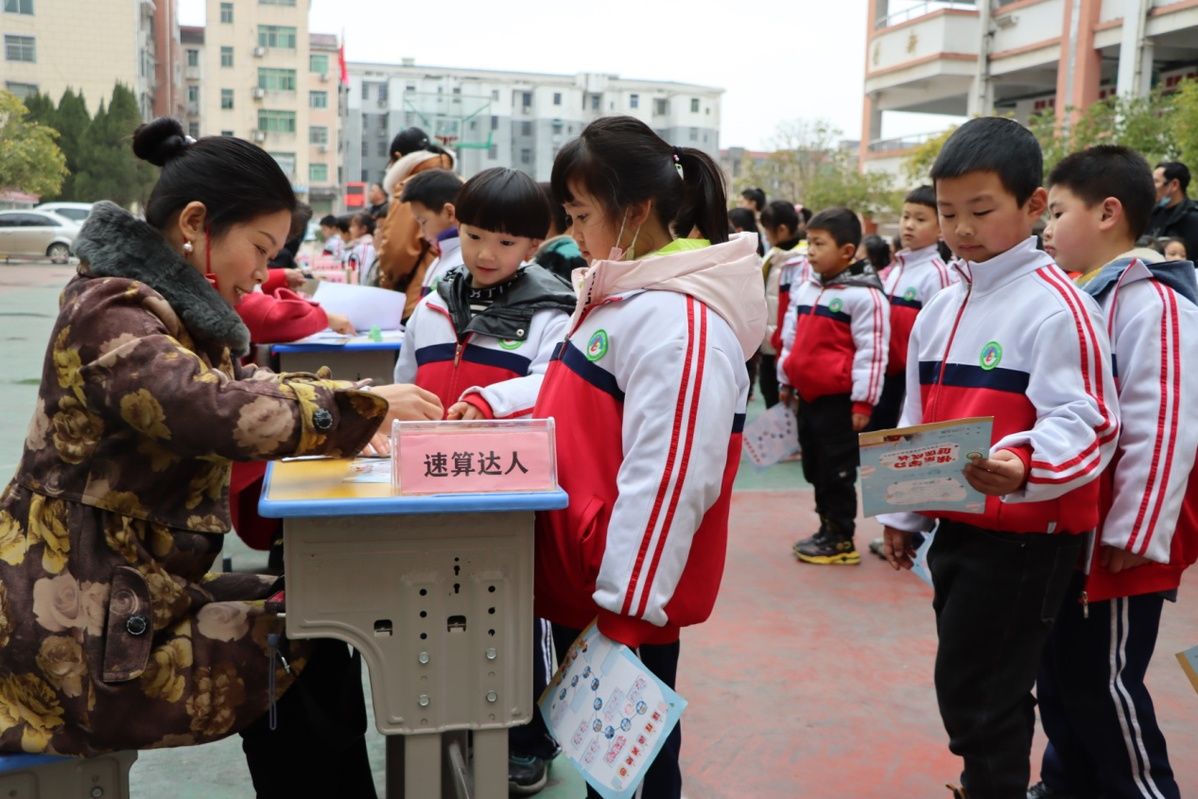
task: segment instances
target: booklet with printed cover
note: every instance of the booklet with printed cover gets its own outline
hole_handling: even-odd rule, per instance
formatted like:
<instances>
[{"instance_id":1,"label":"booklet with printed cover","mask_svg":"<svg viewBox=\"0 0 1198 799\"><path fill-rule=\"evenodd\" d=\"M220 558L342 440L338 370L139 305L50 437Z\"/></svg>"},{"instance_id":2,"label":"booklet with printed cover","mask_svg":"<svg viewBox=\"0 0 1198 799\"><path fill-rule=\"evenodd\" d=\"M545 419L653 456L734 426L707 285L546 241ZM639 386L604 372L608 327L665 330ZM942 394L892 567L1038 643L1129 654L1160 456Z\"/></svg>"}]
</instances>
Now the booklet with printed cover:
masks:
<instances>
[{"instance_id":1,"label":"booklet with printed cover","mask_svg":"<svg viewBox=\"0 0 1198 799\"><path fill-rule=\"evenodd\" d=\"M686 701L650 672L628 647L604 637L593 622L578 636L538 703L550 732L586 781L605 799L631 799L686 707Z\"/></svg>"},{"instance_id":2,"label":"booklet with printed cover","mask_svg":"<svg viewBox=\"0 0 1198 799\"><path fill-rule=\"evenodd\" d=\"M984 509L986 497L967 483L963 473L964 467L975 457L988 457L993 427L993 417L963 419L859 434L860 484L863 514L869 517L884 513L948 510L980 514Z\"/></svg>"}]
</instances>

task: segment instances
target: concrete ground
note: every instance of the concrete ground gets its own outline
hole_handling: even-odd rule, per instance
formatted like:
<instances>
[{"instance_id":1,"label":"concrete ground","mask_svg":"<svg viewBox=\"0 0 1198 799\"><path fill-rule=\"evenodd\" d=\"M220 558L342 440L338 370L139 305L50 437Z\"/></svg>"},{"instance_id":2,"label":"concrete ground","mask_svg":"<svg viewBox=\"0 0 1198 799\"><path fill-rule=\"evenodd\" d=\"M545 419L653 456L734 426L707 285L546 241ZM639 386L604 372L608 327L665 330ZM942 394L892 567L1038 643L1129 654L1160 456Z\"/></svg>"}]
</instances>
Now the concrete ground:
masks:
<instances>
[{"instance_id":1,"label":"concrete ground","mask_svg":"<svg viewBox=\"0 0 1198 799\"><path fill-rule=\"evenodd\" d=\"M909 799L948 796L943 786L959 772L959 761L947 752L931 683L935 639L929 589L910 574L897 574L871 556L859 567L814 567L797 564L789 553L792 541L814 529L811 494L800 476L798 464L785 464L762 471L745 462L736 485L727 569L713 619L684 633L679 690L690 702L684 721L683 765L686 795L692 799ZM0 478L7 479L18 461L59 291L72 270L48 265L0 264ZM1198 643L1198 606L1184 589L1181 603L1167 607L1149 679L1183 796L1198 795L1198 762L1186 754L1198 750L1198 699L1173 654ZM208 746L143 752L131 773L134 798L213 799L253 796L237 736ZM579 799L585 792L570 764L556 762L545 799ZM226 550L239 570L265 561L230 535ZM371 729L369 740L377 780L381 787L383 739ZM863 522L856 538L861 549L878 530L874 522Z\"/></svg>"}]
</instances>

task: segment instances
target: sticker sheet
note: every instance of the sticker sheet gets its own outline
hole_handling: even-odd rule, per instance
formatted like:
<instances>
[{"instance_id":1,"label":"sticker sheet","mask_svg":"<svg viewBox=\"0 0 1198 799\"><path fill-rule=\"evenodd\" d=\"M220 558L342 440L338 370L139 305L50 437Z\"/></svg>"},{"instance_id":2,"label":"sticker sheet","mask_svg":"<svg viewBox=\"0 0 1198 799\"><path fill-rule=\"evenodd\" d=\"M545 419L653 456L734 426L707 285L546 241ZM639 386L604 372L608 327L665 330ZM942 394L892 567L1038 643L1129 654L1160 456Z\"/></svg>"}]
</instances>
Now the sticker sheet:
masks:
<instances>
[{"instance_id":1,"label":"sticker sheet","mask_svg":"<svg viewBox=\"0 0 1198 799\"><path fill-rule=\"evenodd\" d=\"M538 703L551 733L588 783L606 799L630 799L688 703L651 673L629 648L604 637L593 622L576 640Z\"/></svg>"}]
</instances>

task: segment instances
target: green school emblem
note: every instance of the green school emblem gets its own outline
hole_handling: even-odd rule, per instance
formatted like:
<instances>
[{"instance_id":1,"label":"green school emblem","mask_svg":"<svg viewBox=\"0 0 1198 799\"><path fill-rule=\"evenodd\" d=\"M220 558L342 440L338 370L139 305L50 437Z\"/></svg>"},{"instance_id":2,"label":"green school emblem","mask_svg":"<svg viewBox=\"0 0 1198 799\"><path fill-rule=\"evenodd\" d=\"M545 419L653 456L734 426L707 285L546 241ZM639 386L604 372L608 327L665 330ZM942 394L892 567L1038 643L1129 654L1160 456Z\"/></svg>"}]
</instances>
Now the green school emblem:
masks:
<instances>
[{"instance_id":1,"label":"green school emblem","mask_svg":"<svg viewBox=\"0 0 1198 799\"><path fill-rule=\"evenodd\" d=\"M593 334L588 343L585 354L587 359L593 363L601 359L608 353L609 343L608 335L605 330L600 329Z\"/></svg>"},{"instance_id":2,"label":"green school emblem","mask_svg":"<svg viewBox=\"0 0 1198 799\"><path fill-rule=\"evenodd\" d=\"M831 301L828 306L829 310L834 313L838 313L842 311L843 307L843 302L840 298L836 298Z\"/></svg>"},{"instance_id":3,"label":"green school emblem","mask_svg":"<svg viewBox=\"0 0 1198 799\"><path fill-rule=\"evenodd\" d=\"M498 343L502 349L510 351L519 349L523 345L523 341L518 340L500 339Z\"/></svg>"},{"instance_id":4,"label":"green school emblem","mask_svg":"<svg viewBox=\"0 0 1198 799\"><path fill-rule=\"evenodd\" d=\"M984 346L980 355L980 364L981 368L988 371L998 367L1002 359L1003 353L1003 347L996 341L989 341Z\"/></svg>"},{"instance_id":5,"label":"green school emblem","mask_svg":"<svg viewBox=\"0 0 1198 799\"><path fill-rule=\"evenodd\" d=\"M910 287L904 294L904 299L908 301L914 301L917 297L917 291L914 287Z\"/></svg>"}]
</instances>

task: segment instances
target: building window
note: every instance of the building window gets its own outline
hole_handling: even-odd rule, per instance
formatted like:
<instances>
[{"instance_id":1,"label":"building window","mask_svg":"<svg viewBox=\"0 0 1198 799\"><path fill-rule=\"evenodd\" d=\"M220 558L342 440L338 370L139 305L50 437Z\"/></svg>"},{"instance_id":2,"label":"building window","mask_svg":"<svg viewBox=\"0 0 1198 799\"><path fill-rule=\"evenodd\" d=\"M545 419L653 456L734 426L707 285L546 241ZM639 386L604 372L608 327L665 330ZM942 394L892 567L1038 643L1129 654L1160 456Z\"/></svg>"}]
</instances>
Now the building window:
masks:
<instances>
[{"instance_id":1,"label":"building window","mask_svg":"<svg viewBox=\"0 0 1198 799\"><path fill-rule=\"evenodd\" d=\"M310 54L309 65L309 70L311 73L324 74L328 72L329 66L329 58L327 54L320 54L315 53Z\"/></svg>"},{"instance_id":2,"label":"building window","mask_svg":"<svg viewBox=\"0 0 1198 799\"><path fill-rule=\"evenodd\" d=\"M189 122L188 129L188 135L194 138L200 138L200 127L198 122L193 121Z\"/></svg>"},{"instance_id":3,"label":"building window","mask_svg":"<svg viewBox=\"0 0 1198 799\"><path fill-rule=\"evenodd\" d=\"M220 49L220 64L222 68L231 68L234 64L234 54L232 46L222 46Z\"/></svg>"},{"instance_id":4,"label":"building window","mask_svg":"<svg viewBox=\"0 0 1198 799\"><path fill-rule=\"evenodd\" d=\"M384 113L377 116L377 126L380 133L385 134L388 129L388 115Z\"/></svg>"},{"instance_id":5,"label":"building window","mask_svg":"<svg viewBox=\"0 0 1198 799\"><path fill-rule=\"evenodd\" d=\"M378 98L379 102L386 102L389 96L388 91L388 83L380 83L378 86Z\"/></svg>"},{"instance_id":6,"label":"building window","mask_svg":"<svg viewBox=\"0 0 1198 799\"><path fill-rule=\"evenodd\" d=\"M498 130L499 126L499 117L495 115L491 115L491 130L494 131Z\"/></svg>"},{"instance_id":7,"label":"building window","mask_svg":"<svg viewBox=\"0 0 1198 799\"><path fill-rule=\"evenodd\" d=\"M328 108L328 91L309 91L309 106L312 108Z\"/></svg>"},{"instance_id":8,"label":"building window","mask_svg":"<svg viewBox=\"0 0 1198 799\"><path fill-rule=\"evenodd\" d=\"M492 100L496 100L496 101L500 99L500 93L498 89L492 89L491 94Z\"/></svg>"},{"instance_id":9,"label":"building window","mask_svg":"<svg viewBox=\"0 0 1198 799\"><path fill-rule=\"evenodd\" d=\"M664 99L654 99L654 113L657 115L664 115L668 114L669 107L668 104L668 100Z\"/></svg>"},{"instance_id":10,"label":"building window","mask_svg":"<svg viewBox=\"0 0 1198 799\"><path fill-rule=\"evenodd\" d=\"M692 127L689 130L689 140L693 142L698 141L698 128Z\"/></svg>"},{"instance_id":11,"label":"building window","mask_svg":"<svg viewBox=\"0 0 1198 799\"><path fill-rule=\"evenodd\" d=\"M552 121L552 133L555 135L560 135L563 131L563 123L560 119L556 119Z\"/></svg>"},{"instance_id":12,"label":"building window","mask_svg":"<svg viewBox=\"0 0 1198 799\"><path fill-rule=\"evenodd\" d=\"M296 73L295 69L273 68L258 68L258 87L263 90L294 92L296 88Z\"/></svg>"},{"instance_id":13,"label":"building window","mask_svg":"<svg viewBox=\"0 0 1198 799\"><path fill-rule=\"evenodd\" d=\"M195 85L187 86L187 98L189 103L199 103L199 86Z\"/></svg>"},{"instance_id":14,"label":"building window","mask_svg":"<svg viewBox=\"0 0 1198 799\"><path fill-rule=\"evenodd\" d=\"M259 5L268 5L281 6L296 7L296 0L259 0Z\"/></svg>"},{"instance_id":15,"label":"building window","mask_svg":"<svg viewBox=\"0 0 1198 799\"><path fill-rule=\"evenodd\" d=\"M698 113L700 109L700 102L699 98L691 98L691 113Z\"/></svg>"},{"instance_id":16,"label":"building window","mask_svg":"<svg viewBox=\"0 0 1198 799\"><path fill-rule=\"evenodd\" d=\"M220 17L220 22L224 24L233 24L233 2L221 2L219 11Z\"/></svg>"},{"instance_id":17,"label":"building window","mask_svg":"<svg viewBox=\"0 0 1198 799\"><path fill-rule=\"evenodd\" d=\"M320 183L327 182L329 172L327 163L310 163L309 168L309 183Z\"/></svg>"},{"instance_id":18,"label":"building window","mask_svg":"<svg viewBox=\"0 0 1198 799\"><path fill-rule=\"evenodd\" d=\"M533 131L532 127L532 123L529 121L525 121L521 123L521 136L531 136Z\"/></svg>"},{"instance_id":19,"label":"building window","mask_svg":"<svg viewBox=\"0 0 1198 799\"><path fill-rule=\"evenodd\" d=\"M234 109L234 90L222 88L220 98L220 105L221 109L225 110Z\"/></svg>"},{"instance_id":20,"label":"building window","mask_svg":"<svg viewBox=\"0 0 1198 799\"><path fill-rule=\"evenodd\" d=\"M379 141L377 149L379 157L384 158L388 157L388 143L385 141Z\"/></svg>"},{"instance_id":21,"label":"building window","mask_svg":"<svg viewBox=\"0 0 1198 799\"><path fill-rule=\"evenodd\" d=\"M12 13L30 15L34 14L33 7L33 0L4 0L4 11L7 13Z\"/></svg>"},{"instance_id":22,"label":"building window","mask_svg":"<svg viewBox=\"0 0 1198 799\"><path fill-rule=\"evenodd\" d=\"M369 89L371 84L364 82L361 85L361 99L365 100L369 99Z\"/></svg>"},{"instance_id":23,"label":"building window","mask_svg":"<svg viewBox=\"0 0 1198 799\"><path fill-rule=\"evenodd\" d=\"M291 178L295 178L296 162L296 157L295 153L285 152L269 152L268 154L272 157L287 176Z\"/></svg>"},{"instance_id":24,"label":"building window","mask_svg":"<svg viewBox=\"0 0 1198 799\"><path fill-rule=\"evenodd\" d=\"M186 63L188 67L199 67L199 51L196 49L188 49L186 56Z\"/></svg>"},{"instance_id":25,"label":"building window","mask_svg":"<svg viewBox=\"0 0 1198 799\"><path fill-rule=\"evenodd\" d=\"M258 44L263 47L289 49L296 49L297 29L293 26L260 25L258 31Z\"/></svg>"},{"instance_id":26,"label":"building window","mask_svg":"<svg viewBox=\"0 0 1198 799\"><path fill-rule=\"evenodd\" d=\"M531 107L533 103L533 93L529 91L524 91L526 92L522 92L522 104L524 107L526 109Z\"/></svg>"},{"instance_id":27,"label":"building window","mask_svg":"<svg viewBox=\"0 0 1198 799\"><path fill-rule=\"evenodd\" d=\"M327 126L309 126L309 143L313 145L327 145L329 140L329 130Z\"/></svg>"},{"instance_id":28,"label":"building window","mask_svg":"<svg viewBox=\"0 0 1198 799\"><path fill-rule=\"evenodd\" d=\"M230 137L234 136L234 131L230 130L222 130L219 135L226 137Z\"/></svg>"},{"instance_id":29,"label":"building window","mask_svg":"<svg viewBox=\"0 0 1198 799\"><path fill-rule=\"evenodd\" d=\"M629 96L629 107L632 109L639 109L639 95L634 93Z\"/></svg>"},{"instance_id":30,"label":"building window","mask_svg":"<svg viewBox=\"0 0 1198 799\"><path fill-rule=\"evenodd\" d=\"M414 84L405 84L405 92L410 93L415 93L417 90L417 86Z\"/></svg>"},{"instance_id":31,"label":"building window","mask_svg":"<svg viewBox=\"0 0 1198 799\"><path fill-rule=\"evenodd\" d=\"M532 158L532 153L531 149L527 148L523 148L521 151L521 164L531 164Z\"/></svg>"},{"instance_id":32,"label":"building window","mask_svg":"<svg viewBox=\"0 0 1198 799\"><path fill-rule=\"evenodd\" d=\"M601 104L601 96L598 94L592 94L591 97L591 110L597 111L600 110Z\"/></svg>"},{"instance_id":33,"label":"building window","mask_svg":"<svg viewBox=\"0 0 1198 799\"><path fill-rule=\"evenodd\" d=\"M367 182L371 180L369 170L363 169L361 175L361 182Z\"/></svg>"},{"instance_id":34,"label":"building window","mask_svg":"<svg viewBox=\"0 0 1198 799\"><path fill-rule=\"evenodd\" d=\"M36 61L35 50L35 40L33 36L6 35L4 36L5 50L5 56L8 61L28 62L32 63Z\"/></svg>"},{"instance_id":35,"label":"building window","mask_svg":"<svg viewBox=\"0 0 1198 799\"><path fill-rule=\"evenodd\" d=\"M488 159L493 161L498 159L498 145L493 144L488 147Z\"/></svg>"},{"instance_id":36,"label":"building window","mask_svg":"<svg viewBox=\"0 0 1198 799\"><path fill-rule=\"evenodd\" d=\"M5 86L8 91L13 94L19 99L24 100L38 93L38 86L35 84L16 82L6 82Z\"/></svg>"},{"instance_id":37,"label":"building window","mask_svg":"<svg viewBox=\"0 0 1198 799\"><path fill-rule=\"evenodd\" d=\"M292 111L260 109L258 113L258 130L279 133L287 133L294 134L296 130L296 112Z\"/></svg>"},{"instance_id":38,"label":"building window","mask_svg":"<svg viewBox=\"0 0 1198 799\"><path fill-rule=\"evenodd\" d=\"M562 94L559 92L555 92L553 96L553 104L556 106L560 106L562 103Z\"/></svg>"}]
</instances>

